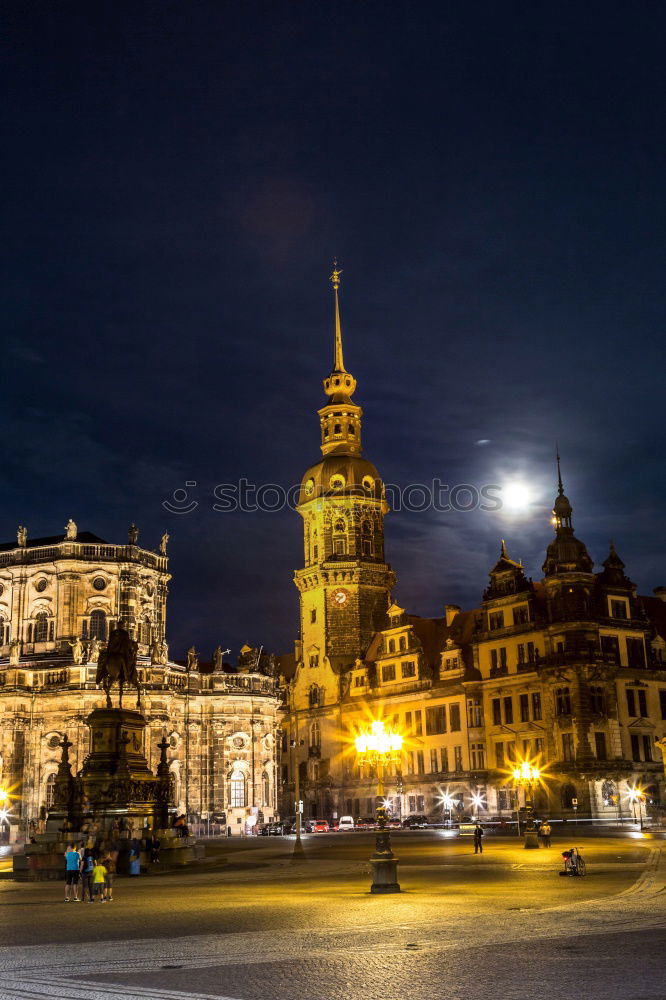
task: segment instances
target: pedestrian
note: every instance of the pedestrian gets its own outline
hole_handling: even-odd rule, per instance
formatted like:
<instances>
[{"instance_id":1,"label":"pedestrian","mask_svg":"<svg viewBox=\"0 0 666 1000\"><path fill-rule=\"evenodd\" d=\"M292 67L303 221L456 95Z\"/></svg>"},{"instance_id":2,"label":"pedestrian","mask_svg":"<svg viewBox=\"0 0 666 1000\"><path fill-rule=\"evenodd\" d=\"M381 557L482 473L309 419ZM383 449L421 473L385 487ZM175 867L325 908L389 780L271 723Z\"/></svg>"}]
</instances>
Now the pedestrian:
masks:
<instances>
[{"instance_id":1,"label":"pedestrian","mask_svg":"<svg viewBox=\"0 0 666 1000\"><path fill-rule=\"evenodd\" d=\"M551 845L551 826L548 819L541 824L540 832L544 847L549 848Z\"/></svg>"},{"instance_id":2,"label":"pedestrian","mask_svg":"<svg viewBox=\"0 0 666 1000\"><path fill-rule=\"evenodd\" d=\"M65 902L71 901L78 901L78 887L81 858L79 854L75 849L74 844L68 844L64 855L66 864Z\"/></svg>"},{"instance_id":3,"label":"pedestrian","mask_svg":"<svg viewBox=\"0 0 666 1000\"><path fill-rule=\"evenodd\" d=\"M484 833L480 823L477 822L474 829L474 854L483 853L483 847L482 840Z\"/></svg>"},{"instance_id":4,"label":"pedestrian","mask_svg":"<svg viewBox=\"0 0 666 1000\"><path fill-rule=\"evenodd\" d=\"M110 854L103 859L102 863L106 870L104 882L105 882L105 899L108 901L113 901L113 890L114 878L116 871L116 863L114 857Z\"/></svg>"},{"instance_id":5,"label":"pedestrian","mask_svg":"<svg viewBox=\"0 0 666 1000\"><path fill-rule=\"evenodd\" d=\"M154 834L152 838L151 859L151 863L159 863L160 858L159 857L161 842L158 836Z\"/></svg>"},{"instance_id":6,"label":"pedestrian","mask_svg":"<svg viewBox=\"0 0 666 1000\"><path fill-rule=\"evenodd\" d=\"M129 876L140 876L140 856L141 846L139 840L136 838L132 838L130 846L129 869Z\"/></svg>"},{"instance_id":7,"label":"pedestrian","mask_svg":"<svg viewBox=\"0 0 666 1000\"><path fill-rule=\"evenodd\" d=\"M92 877L94 865L93 851L86 850L83 857L80 870L81 892L81 900L86 902L86 890L88 895L88 902L93 903L93 888Z\"/></svg>"},{"instance_id":8,"label":"pedestrian","mask_svg":"<svg viewBox=\"0 0 666 1000\"><path fill-rule=\"evenodd\" d=\"M99 860L95 862L92 872L92 881L94 898L98 898L101 903L105 902L105 879L107 874L107 870L103 863Z\"/></svg>"}]
</instances>

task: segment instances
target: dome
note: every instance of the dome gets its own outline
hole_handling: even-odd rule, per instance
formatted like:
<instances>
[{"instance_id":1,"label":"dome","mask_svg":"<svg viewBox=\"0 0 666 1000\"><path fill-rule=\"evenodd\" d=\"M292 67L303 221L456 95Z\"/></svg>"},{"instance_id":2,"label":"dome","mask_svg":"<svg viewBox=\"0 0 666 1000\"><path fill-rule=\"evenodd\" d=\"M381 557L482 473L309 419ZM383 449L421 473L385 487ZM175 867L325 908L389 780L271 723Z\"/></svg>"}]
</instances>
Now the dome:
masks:
<instances>
[{"instance_id":1,"label":"dome","mask_svg":"<svg viewBox=\"0 0 666 1000\"><path fill-rule=\"evenodd\" d=\"M325 496L350 495L364 496L370 499L382 500L384 491L383 484L375 467L371 462L361 457L341 454L337 455L331 454L307 470L303 477L299 493L298 504L302 505L314 499Z\"/></svg>"},{"instance_id":2,"label":"dome","mask_svg":"<svg viewBox=\"0 0 666 1000\"><path fill-rule=\"evenodd\" d=\"M562 518L570 517L572 513L572 507L568 498L563 493L557 496L554 505L553 512L557 518Z\"/></svg>"},{"instance_id":3,"label":"dome","mask_svg":"<svg viewBox=\"0 0 666 1000\"><path fill-rule=\"evenodd\" d=\"M588 553L585 544L575 537L572 532L567 534L561 533L550 543L547 549L545 561L542 568L545 575L551 575L556 573L577 572L591 573L593 568L593 562Z\"/></svg>"}]
</instances>

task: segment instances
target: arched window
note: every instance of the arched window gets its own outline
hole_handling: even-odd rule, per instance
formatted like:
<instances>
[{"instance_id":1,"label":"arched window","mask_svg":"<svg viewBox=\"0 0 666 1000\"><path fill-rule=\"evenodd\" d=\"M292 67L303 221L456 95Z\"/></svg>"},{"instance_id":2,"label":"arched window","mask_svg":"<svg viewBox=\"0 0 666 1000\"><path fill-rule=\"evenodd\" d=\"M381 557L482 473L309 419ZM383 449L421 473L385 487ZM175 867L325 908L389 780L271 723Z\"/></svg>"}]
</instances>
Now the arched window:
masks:
<instances>
[{"instance_id":1,"label":"arched window","mask_svg":"<svg viewBox=\"0 0 666 1000\"><path fill-rule=\"evenodd\" d=\"M0 645L6 645L9 641L9 626L4 618L0 618Z\"/></svg>"},{"instance_id":2,"label":"arched window","mask_svg":"<svg viewBox=\"0 0 666 1000\"><path fill-rule=\"evenodd\" d=\"M403 651L407 649L407 641L406 636L401 636L399 640L399 648L402 652Z\"/></svg>"},{"instance_id":3,"label":"arched window","mask_svg":"<svg viewBox=\"0 0 666 1000\"><path fill-rule=\"evenodd\" d=\"M388 652L393 654L396 650L395 640L394 639L390 639L388 643Z\"/></svg>"},{"instance_id":4,"label":"arched window","mask_svg":"<svg viewBox=\"0 0 666 1000\"><path fill-rule=\"evenodd\" d=\"M48 637L48 616L46 612L39 612L35 617L33 634L35 643L47 641Z\"/></svg>"},{"instance_id":5,"label":"arched window","mask_svg":"<svg viewBox=\"0 0 666 1000\"><path fill-rule=\"evenodd\" d=\"M53 808L55 791L56 773L51 773L46 780L44 798L47 810L51 810Z\"/></svg>"},{"instance_id":6,"label":"arched window","mask_svg":"<svg viewBox=\"0 0 666 1000\"><path fill-rule=\"evenodd\" d=\"M321 702L321 698L320 689L317 685L313 684L310 688L309 693L309 703L310 707L316 707L320 706Z\"/></svg>"},{"instance_id":7,"label":"arched window","mask_svg":"<svg viewBox=\"0 0 666 1000\"><path fill-rule=\"evenodd\" d=\"M268 773L264 771L262 774L262 805L266 807L270 806L270 782Z\"/></svg>"},{"instance_id":8,"label":"arched window","mask_svg":"<svg viewBox=\"0 0 666 1000\"><path fill-rule=\"evenodd\" d=\"M345 533L345 523L343 519L338 519L334 524L334 531L337 533Z\"/></svg>"},{"instance_id":9,"label":"arched window","mask_svg":"<svg viewBox=\"0 0 666 1000\"><path fill-rule=\"evenodd\" d=\"M246 784L244 775L238 771L234 771L231 776L230 781L230 808L244 808L246 804Z\"/></svg>"},{"instance_id":10,"label":"arched window","mask_svg":"<svg viewBox=\"0 0 666 1000\"><path fill-rule=\"evenodd\" d=\"M310 729L310 740L309 745L312 747L320 747L321 743L321 738L320 723L316 720L312 722Z\"/></svg>"},{"instance_id":11,"label":"arched window","mask_svg":"<svg viewBox=\"0 0 666 1000\"><path fill-rule=\"evenodd\" d=\"M368 535L372 534L372 526L371 521L365 520L362 525L362 532Z\"/></svg>"},{"instance_id":12,"label":"arched window","mask_svg":"<svg viewBox=\"0 0 666 1000\"><path fill-rule=\"evenodd\" d=\"M90 638L96 638L101 641L106 641L107 637L107 625L106 614L100 610L94 610L91 614L90 618L89 635Z\"/></svg>"}]
</instances>

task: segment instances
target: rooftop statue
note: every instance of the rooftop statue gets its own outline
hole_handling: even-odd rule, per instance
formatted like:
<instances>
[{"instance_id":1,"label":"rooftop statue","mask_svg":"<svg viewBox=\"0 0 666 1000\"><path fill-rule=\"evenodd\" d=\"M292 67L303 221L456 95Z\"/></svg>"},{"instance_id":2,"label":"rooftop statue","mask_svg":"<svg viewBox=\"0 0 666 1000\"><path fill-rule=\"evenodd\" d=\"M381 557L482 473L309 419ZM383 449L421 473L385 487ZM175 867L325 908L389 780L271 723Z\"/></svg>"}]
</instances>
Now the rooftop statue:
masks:
<instances>
[{"instance_id":1,"label":"rooftop statue","mask_svg":"<svg viewBox=\"0 0 666 1000\"><path fill-rule=\"evenodd\" d=\"M65 527L65 536L66 540L76 540L78 531L76 523L70 518L67 523Z\"/></svg>"},{"instance_id":2,"label":"rooftop statue","mask_svg":"<svg viewBox=\"0 0 666 1000\"><path fill-rule=\"evenodd\" d=\"M17 530L17 542L20 547L26 547L27 543L27 528L23 526L19 526Z\"/></svg>"}]
</instances>

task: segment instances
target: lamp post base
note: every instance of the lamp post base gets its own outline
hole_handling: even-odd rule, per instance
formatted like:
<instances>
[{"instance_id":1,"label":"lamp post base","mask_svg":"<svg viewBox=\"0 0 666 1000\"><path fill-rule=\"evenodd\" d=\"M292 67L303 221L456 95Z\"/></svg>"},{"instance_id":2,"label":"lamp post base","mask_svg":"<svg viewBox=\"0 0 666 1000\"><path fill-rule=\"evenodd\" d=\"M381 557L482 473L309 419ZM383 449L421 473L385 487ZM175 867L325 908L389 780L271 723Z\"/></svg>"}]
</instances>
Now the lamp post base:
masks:
<instances>
[{"instance_id":1,"label":"lamp post base","mask_svg":"<svg viewBox=\"0 0 666 1000\"><path fill-rule=\"evenodd\" d=\"M524 844L524 849L539 849L540 847L537 830L535 829L528 829L525 831Z\"/></svg>"},{"instance_id":2,"label":"lamp post base","mask_svg":"<svg viewBox=\"0 0 666 1000\"><path fill-rule=\"evenodd\" d=\"M373 879L370 891L375 894L399 893L401 889L397 879L397 865L399 860L392 852L390 840L390 833L381 828L377 833L375 851L369 860L373 867Z\"/></svg>"}]
</instances>

